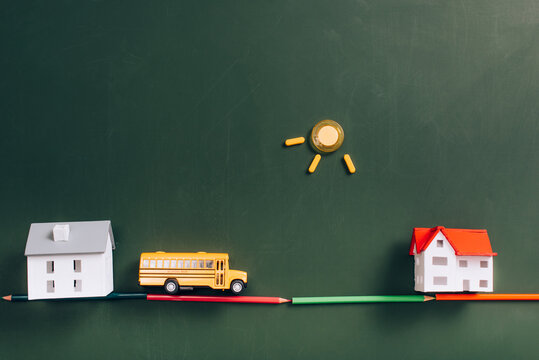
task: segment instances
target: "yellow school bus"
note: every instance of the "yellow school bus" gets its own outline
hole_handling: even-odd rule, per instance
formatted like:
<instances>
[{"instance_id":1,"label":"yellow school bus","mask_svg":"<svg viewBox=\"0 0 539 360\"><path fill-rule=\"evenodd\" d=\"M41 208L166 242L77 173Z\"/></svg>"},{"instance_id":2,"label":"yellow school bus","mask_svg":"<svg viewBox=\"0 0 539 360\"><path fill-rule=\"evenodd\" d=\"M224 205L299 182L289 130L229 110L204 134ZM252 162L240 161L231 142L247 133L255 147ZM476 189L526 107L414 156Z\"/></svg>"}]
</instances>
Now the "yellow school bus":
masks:
<instances>
[{"instance_id":1,"label":"yellow school bus","mask_svg":"<svg viewBox=\"0 0 539 360\"><path fill-rule=\"evenodd\" d=\"M175 294L179 291L180 287L209 287L214 289L229 290L234 294L237 295L243 291L247 284L247 273L242 271L234 270L229 269L229 255L226 253L207 253L203 252L191 253L170 253L158 251L152 252L142 253L140 257L139 270L139 284L142 286L163 286L166 293L171 294Z\"/></svg>"}]
</instances>

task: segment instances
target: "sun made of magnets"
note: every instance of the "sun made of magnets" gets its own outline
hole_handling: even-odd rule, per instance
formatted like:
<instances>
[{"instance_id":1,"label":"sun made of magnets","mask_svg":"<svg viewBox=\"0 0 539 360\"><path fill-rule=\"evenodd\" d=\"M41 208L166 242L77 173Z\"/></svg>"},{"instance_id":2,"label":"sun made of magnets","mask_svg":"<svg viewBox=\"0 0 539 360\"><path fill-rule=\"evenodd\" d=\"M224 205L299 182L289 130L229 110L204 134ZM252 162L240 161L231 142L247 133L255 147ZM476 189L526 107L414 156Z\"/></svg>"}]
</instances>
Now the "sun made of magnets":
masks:
<instances>
[{"instance_id":1,"label":"sun made of magnets","mask_svg":"<svg viewBox=\"0 0 539 360\"><path fill-rule=\"evenodd\" d=\"M322 157L322 155L334 152L340 148L344 141L344 132L342 127L337 122L328 119L318 122L313 128L309 137L309 142L311 146L318 154L316 154L310 164L308 171L310 173L314 173ZM285 146L291 146L303 144L306 141L304 137L289 138L285 142ZM351 174L357 172L349 154L345 154L343 158L349 172Z\"/></svg>"}]
</instances>

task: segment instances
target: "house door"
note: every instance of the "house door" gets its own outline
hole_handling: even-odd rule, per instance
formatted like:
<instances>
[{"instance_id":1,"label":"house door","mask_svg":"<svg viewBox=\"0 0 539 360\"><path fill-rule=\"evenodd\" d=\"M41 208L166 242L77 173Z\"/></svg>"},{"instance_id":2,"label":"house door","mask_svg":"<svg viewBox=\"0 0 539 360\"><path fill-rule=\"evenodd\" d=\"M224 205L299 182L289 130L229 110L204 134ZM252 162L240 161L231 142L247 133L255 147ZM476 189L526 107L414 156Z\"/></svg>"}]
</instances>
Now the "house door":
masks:
<instances>
[{"instance_id":1,"label":"house door","mask_svg":"<svg viewBox=\"0 0 539 360\"><path fill-rule=\"evenodd\" d=\"M217 259L216 262L215 281L215 287L220 288L224 286L224 260L220 259Z\"/></svg>"},{"instance_id":2,"label":"house door","mask_svg":"<svg viewBox=\"0 0 539 360\"><path fill-rule=\"evenodd\" d=\"M463 291L470 291L470 280L463 280Z\"/></svg>"}]
</instances>

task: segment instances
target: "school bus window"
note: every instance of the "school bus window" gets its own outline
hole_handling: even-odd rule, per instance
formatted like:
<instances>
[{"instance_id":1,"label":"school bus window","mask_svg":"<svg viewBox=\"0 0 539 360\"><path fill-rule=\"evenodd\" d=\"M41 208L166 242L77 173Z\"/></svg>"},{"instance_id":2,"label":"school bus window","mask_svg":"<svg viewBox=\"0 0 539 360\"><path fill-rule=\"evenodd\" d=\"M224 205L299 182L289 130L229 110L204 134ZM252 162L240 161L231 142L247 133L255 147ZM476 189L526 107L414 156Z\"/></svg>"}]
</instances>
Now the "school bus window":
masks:
<instances>
[{"instance_id":1,"label":"school bus window","mask_svg":"<svg viewBox=\"0 0 539 360\"><path fill-rule=\"evenodd\" d=\"M150 268L155 268L156 266L156 261L154 260L150 260Z\"/></svg>"},{"instance_id":2,"label":"school bus window","mask_svg":"<svg viewBox=\"0 0 539 360\"><path fill-rule=\"evenodd\" d=\"M196 269L197 267L197 262L196 260L192 260L191 263L191 268Z\"/></svg>"},{"instance_id":3,"label":"school bus window","mask_svg":"<svg viewBox=\"0 0 539 360\"><path fill-rule=\"evenodd\" d=\"M184 266L185 264L184 268L189 268L190 262L187 260L186 259Z\"/></svg>"},{"instance_id":4,"label":"school bus window","mask_svg":"<svg viewBox=\"0 0 539 360\"><path fill-rule=\"evenodd\" d=\"M213 261L211 260L206 260L206 268L210 269L213 268Z\"/></svg>"},{"instance_id":5,"label":"school bus window","mask_svg":"<svg viewBox=\"0 0 539 360\"><path fill-rule=\"evenodd\" d=\"M171 266L170 264L171 268L176 268L177 265L176 260L171 260Z\"/></svg>"},{"instance_id":6,"label":"school bus window","mask_svg":"<svg viewBox=\"0 0 539 360\"><path fill-rule=\"evenodd\" d=\"M144 261L143 259L142 265L144 268L148 268L149 266L149 260L145 259Z\"/></svg>"},{"instance_id":7,"label":"school bus window","mask_svg":"<svg viewBox=\"0 0 539 360\"><path fill-rule=\"evenodd\" d=\"M157 260L157 268L162 268L163 266L163 260Z\"/></svg>"},{"instance_id":8,"label":"school bus window","mask_svg":"<svg viewBox=\"0 0 539 360\"><path fill-rule=\"evenodd\" d=\"M199 260L198 263L198 267L202 269L204 268L204 262L203 260Z\"/></svg>"},{"instance_id":9,"label":"school bus window","mask_svg":"<svg viewBox=\"0 0 539 360\"><path fill-rule=\"evenodd\" d=\"M169 268L170 266L170 260L164 260L164 268Z\"/></svg>"}]
</instances>

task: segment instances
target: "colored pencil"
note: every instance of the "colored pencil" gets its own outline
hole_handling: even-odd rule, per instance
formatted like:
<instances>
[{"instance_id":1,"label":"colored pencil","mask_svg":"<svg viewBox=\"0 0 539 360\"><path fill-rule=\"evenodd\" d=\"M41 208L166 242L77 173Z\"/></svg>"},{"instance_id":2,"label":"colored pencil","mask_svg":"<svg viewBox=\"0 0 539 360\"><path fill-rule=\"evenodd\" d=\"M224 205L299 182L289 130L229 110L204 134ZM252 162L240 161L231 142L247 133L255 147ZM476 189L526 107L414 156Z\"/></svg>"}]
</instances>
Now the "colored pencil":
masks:
<instances>
[{"instance_id":1,"label":"colored pencil","mask_svg":"<svg viewBox=\"0 0 539 360\"><path fill-rule=\"evenodd\" d=\"M437 301L539 301L539 294L436 294L435 297Z\"/></svg>"},{"instance_id":2,"label":"colored pencil","mask_svg":"<svg viewBox=\"0 0 539 360\"><path fill-rule=\"evenodd\" d=\"M247 296L187 296L169 295L147 294L147 300L170 301L197 302L212 302L235 303L248 303L271 304L279 304L289 302L292 300L276 297Z\"/></svg>"},{"instance_id":3,"label":"colored pencil","mask_svg":"<svg viewBox=\"0 0 539 360\"><path fill-rule=\"evenodd\" d=\"M395 302L424 302L434 300L434 297L419 295L386 295L382 296L343 296L321 297L292 297L292 304L302 305L303 304L330 304L353 303L372 303Z\"/></svg>"},{"instance_id":4,"label":"colored pencil","mask_svg":"<svg viewBox=\"0 0 539 360\"><path fill-rule=\"evenodd\" d=\"M6 295L8 296L3 296L3 299L7 301L19 302L20 301L28 301L28 299L27 295Z\"/></svg>"},{"instance_id":5,"label":"colored pencil","mask_svg":"<svg viewBox=\"0 0 539 360\"><path fill-rule=\"evenodd\" d=\"M63 298L40 299L32 300L33 301L38 301L47 300L56 301L60 301L69 300L67 301L76 300L110 300L133 299L146 299L147 293L111 293L104 297L85 297ZM15 302L19 302L28 301L28 295L8 295L3 297L4 300Z\"/></svg>"}]
</instances>

